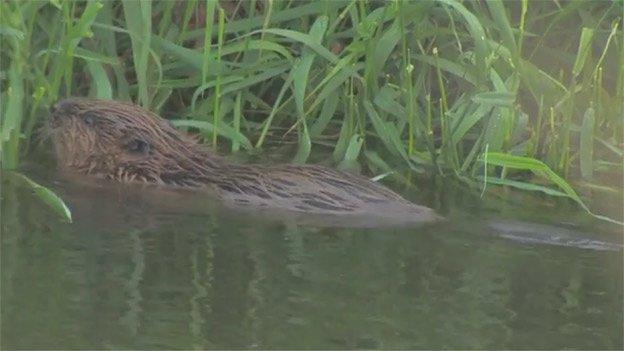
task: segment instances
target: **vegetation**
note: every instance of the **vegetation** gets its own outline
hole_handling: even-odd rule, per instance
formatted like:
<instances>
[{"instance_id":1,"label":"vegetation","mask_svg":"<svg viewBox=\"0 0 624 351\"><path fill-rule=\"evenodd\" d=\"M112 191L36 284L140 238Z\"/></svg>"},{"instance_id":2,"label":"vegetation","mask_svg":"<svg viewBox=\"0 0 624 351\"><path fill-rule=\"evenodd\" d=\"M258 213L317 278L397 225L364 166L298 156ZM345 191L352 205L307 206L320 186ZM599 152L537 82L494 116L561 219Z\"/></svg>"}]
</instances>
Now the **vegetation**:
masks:
<instances>
[{"instance_id":1,"label":"vegetation","mask_svg":"<svg viewBox=\"0 0 624 351\"><path fill-rule=\"evenodd\" d=\"M499 184L571 197L585 206L573 188L589 187L608 192L621 192L624 149L624 54L621 1L414 1L219 1L8 1L0 2L2 130L2 169L15 169L32 142L35 129L46 116L45 110L60 98L75 95L130 100L173 119L175 126L199 133L203 141L228 152L257 152L272 143L291 148L283 150L301 164L313 155L331 153L333 162L343 168L366 166L373 174L392 175L408 181L412 172L456 177L472 185Z\"/></svg>"}]
</instances>

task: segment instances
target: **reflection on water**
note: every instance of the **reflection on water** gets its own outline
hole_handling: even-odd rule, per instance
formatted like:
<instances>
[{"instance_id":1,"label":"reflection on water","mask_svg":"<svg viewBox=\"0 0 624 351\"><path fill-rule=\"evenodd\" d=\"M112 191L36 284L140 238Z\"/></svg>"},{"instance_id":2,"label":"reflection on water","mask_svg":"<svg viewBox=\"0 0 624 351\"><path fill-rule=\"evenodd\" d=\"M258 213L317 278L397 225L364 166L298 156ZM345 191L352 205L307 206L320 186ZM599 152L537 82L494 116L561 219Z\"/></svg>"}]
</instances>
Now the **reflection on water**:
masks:
<instances>
[{"instance_id":1,"label":"reflection on water","mask_svg":"<svg viewBox=\"0 0 624 351\"><path fill-rule=\"evenodd\" d=\"M492 234L480 218L483 210L465 206L461 211L442 207L450 221L420 228L374 229L322 228L220 210L203 197L107 184L102 188L49 182L68 199L77 223L63 224L40 203L6 183L3 189L2 216L2 332L2 349L29 348L135 348L144 349L167 348L311 348L334 349L369 348L553 348L622 349L622 251L601 251L514 241Z\"/></svg>"}]
</instances>

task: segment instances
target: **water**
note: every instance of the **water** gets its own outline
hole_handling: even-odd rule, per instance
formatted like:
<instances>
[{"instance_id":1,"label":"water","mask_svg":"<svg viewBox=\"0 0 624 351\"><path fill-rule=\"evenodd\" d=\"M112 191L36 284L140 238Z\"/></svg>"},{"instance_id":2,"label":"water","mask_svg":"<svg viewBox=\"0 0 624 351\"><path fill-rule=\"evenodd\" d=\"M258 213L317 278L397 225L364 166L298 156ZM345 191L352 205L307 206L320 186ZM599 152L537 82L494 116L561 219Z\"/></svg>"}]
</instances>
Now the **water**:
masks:
<instances>
[{"instance_id":1,"label":"water","mask_svg":"<svg viewBox=\"0 0 624 351\"><path fill-rule=\"evenodd\" d=\"M357 229L302 225L290 219L225 211L198 194L167 192L158 189L110 184L83 184L53 177L40 180L61 193L74 211L75 224L66 224L24 191L3 183L1 269L2 349L97 349L101 348L170 349L276 349L354 349L522 348L527 349L623 349L622 237L583 214L548 198L522 194L500 201L494 196L484 200L452 187L411 193L420 202L437 208L450 219L445 223L417 228ZM572 222L578 226L567 231L599 242L616 240L613 247L590 249L550 242L547 232L538 240L523 241L507 234L521 222L532 228L527 219L539 221L535 228ZM502 227L509 220L511 229L499 233L488 221Z\"/></svg>"}]
</instances>

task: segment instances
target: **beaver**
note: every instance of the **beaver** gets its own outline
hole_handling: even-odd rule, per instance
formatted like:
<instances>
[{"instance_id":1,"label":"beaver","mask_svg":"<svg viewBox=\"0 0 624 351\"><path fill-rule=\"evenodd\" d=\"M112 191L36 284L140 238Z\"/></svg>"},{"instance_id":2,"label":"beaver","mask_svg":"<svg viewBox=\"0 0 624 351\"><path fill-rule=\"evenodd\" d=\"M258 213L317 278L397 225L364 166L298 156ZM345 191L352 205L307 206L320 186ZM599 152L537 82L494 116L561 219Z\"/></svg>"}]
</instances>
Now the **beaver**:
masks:
<instances>
[{"instance_id":1,"label":"beaver","mask_svg":"<svg viewBox=\"0 0 624 351\"><path fill-rule=\"evenodd\" d=\"M227 205L279 209L306 213L347 215L351 214L399 217L409 221L426 222L441 219L433 210L410 202L388 188L362 177L316 165L300 165L288 164L267 166L235 163L217 155L197 142L191 137L172 127L168 121L149 111L131 103L85 98L69 98L59 102L53 107L48 126L55 153L61 167L81 173L120 182L141 182L189 188L200 188L212 190L217 198Z\"/></svg>"}]
</instances>

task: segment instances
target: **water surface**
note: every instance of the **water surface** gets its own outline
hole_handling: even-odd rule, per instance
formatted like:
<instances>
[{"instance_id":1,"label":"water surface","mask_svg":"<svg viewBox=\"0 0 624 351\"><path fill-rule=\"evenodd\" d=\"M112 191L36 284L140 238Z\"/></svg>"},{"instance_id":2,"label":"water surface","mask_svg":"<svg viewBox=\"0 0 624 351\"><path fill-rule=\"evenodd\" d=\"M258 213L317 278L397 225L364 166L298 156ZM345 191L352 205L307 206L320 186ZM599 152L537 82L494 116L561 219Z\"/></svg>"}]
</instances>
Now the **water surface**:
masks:
<instances>
[{"instance_id":1,"label":"water surface","mask_svg":"<svg viewBox=\"0 0 624 351\"><path fill-rule=\"evenodd\" d=\"M102 348L167 349L276 349L347 349L530 348L623 349L622 241L614 229L593 221L581 212L547 198L528 195L502 201L493 196L485 200L451 188L413 191L407 195L442 212L449 220L435 225L411 228L335 228L300 224L295 221L221 210L205 196L110 184L85 185L53 178L41 180L62 194L74 212L75 224L66 224L22 189L3 183L1 255L2 349L98 349ZM556 225L596 240L615 241L615 250L598 250L549 243L547 235L543 241L523 241L501 235L487 221L494 220Z\"/></svg>"}]
</instances>

